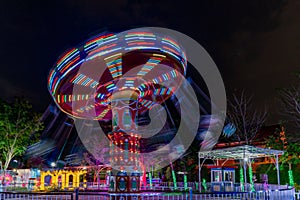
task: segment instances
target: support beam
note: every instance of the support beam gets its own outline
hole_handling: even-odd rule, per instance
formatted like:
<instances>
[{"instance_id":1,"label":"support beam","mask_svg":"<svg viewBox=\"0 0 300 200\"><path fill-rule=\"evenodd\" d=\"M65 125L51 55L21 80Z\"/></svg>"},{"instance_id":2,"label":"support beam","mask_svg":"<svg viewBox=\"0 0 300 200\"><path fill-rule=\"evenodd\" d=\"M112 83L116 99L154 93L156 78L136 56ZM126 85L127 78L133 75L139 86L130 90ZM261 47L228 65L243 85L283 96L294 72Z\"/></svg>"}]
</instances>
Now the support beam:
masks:
<instances>
[{"instance_id":1,"label":"support beam","mask_svg":"<svg viewBox=\"0 0 300 200\"><path fill-rule=\"evenodd\" d=\"M251 159L249 159L249 164L248 168L249 178L250 187L250 191L253 192L255 191L254 187L253 178L253 174L252 167L251 162L252 164Z\"/></svg>"},{"instance_id":2,"label":"support beam","mask_svg":"<svg viewBox=\"0 0 300 200\"><path fill-rule=\"evenodd\" d=\"M246 166L247 160L246 162L245 157L243 161L244 175L244 182L245 186L244 187L245 191L247 191L247 164Z\"/></svg>"},{"instance_id":3,"label":"support beam","mask_svg":"<svg viewBox=\"0 0 300 200\"><path fill-rule=\"evenodd\" d=\"M201 172L200 159L199 152L198 154L198 178L199 180L198 181L199 185L198 183L199 191L200 193L201 191Z\"/></svg>"},{"instance_id":4,"label":"support beam","mask_svg":"<svg viewBox=\"0 0 300 200\"><path fill-rule=\"evenodd\" d=\"M279 169L280 171L279 167L278 154L276 154L276 162L277 176L277 182L279 186L280 184L280 173Z\"/></svg>"}]
</instances>

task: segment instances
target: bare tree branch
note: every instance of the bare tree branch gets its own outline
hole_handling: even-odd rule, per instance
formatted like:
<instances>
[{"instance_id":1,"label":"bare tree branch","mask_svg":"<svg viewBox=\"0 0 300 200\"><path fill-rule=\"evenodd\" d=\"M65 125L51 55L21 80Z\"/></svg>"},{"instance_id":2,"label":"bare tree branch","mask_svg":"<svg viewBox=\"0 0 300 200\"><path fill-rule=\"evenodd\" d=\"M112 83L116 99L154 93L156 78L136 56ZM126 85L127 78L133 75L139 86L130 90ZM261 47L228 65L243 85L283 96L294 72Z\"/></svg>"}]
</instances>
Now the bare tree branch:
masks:
<instances>
[{"instance_id":1,"label":"bare tree branch","mask_svg":"<svg viewBox=\"0 0 300 200\"><path fill-rule=\"evenodd\" d=\"M286 119L286 123L288 124L289 128L289 132L293 132L293 134L297 133L300 129L300 84L296 84L298 85L293 85L288 88L284 88L286 89L279 90L279 100L281 104L281 108L280 112Z\"/></svg>"},{"instance_id":2,"label":"bare tree branch","mask_svg":"<svg viewBox=\"0 0 300 200\"><path fill-rule=\"evenodd\" d=\"M260 112L257 110L253 108L252 101L253 96L247 96L243 90L240 95L234 94L232 95L232 99L228 99L228 121L230 121L230 123L234 124L236 128L236 132L233 137L237 140L241 142L243 141L247 144L251 144L257 133L261 127L264 123L266 119L267 114L266 110Z\"/></svg>"}]
</instances>

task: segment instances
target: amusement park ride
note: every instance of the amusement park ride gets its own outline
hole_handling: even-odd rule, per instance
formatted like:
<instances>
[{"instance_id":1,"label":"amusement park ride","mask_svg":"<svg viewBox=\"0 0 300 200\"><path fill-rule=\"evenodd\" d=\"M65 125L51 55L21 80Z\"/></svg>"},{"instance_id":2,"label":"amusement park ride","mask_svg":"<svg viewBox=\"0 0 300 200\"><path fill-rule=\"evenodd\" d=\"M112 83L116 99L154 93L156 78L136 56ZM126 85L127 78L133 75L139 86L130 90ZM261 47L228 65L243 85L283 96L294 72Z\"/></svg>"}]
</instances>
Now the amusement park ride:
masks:
<instances>
[{"instance_id":1,"label":"amusement park ride","mask_svg":"<svg viewBox=\"0 0 300 200\"><path fill-rule=\"evenodd\" d=\"M75 118L99 121L111 122L111 130L106 134L109 141L109 163L115 170L111 175L109 192L114 193L136 193L140 191L140 183L145 181L145 164L140 151L142 147L140 142L142 137L137 122L139 117L143 115L172 96L181 82L180 78L186 74L187 61L185 53L180 45L168 36L158 35L149 31L138 32L133 30L124 34L106 33L91 39L79 47L73 48L61 56L50 73L48 81L48 89L58 107L67 114ZM164 86L166 82L177 82L169 87ZM158 66L167 66L168 70L163 70Z\"/></svg>"}]
</instances>

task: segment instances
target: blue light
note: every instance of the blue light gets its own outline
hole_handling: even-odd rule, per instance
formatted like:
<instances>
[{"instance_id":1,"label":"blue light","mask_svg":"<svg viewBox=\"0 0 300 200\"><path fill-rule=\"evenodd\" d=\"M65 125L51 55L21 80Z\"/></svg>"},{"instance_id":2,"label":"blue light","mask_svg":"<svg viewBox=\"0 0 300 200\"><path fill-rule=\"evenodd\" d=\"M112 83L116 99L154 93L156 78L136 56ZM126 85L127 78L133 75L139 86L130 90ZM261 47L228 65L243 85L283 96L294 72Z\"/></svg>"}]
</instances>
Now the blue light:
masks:
<instances>
[{"instance_id":1,"label":"blue light","mask_svg":"<svg viewBox=\"0 0 300 200\"><path fill-rule=\"evenodd\" d=\"M223 130L223 135L227 137L229 137L233 135L235 133L236 129L235 125L231 123L230 123L226 125Z\"/></svg>"}]
</instances>

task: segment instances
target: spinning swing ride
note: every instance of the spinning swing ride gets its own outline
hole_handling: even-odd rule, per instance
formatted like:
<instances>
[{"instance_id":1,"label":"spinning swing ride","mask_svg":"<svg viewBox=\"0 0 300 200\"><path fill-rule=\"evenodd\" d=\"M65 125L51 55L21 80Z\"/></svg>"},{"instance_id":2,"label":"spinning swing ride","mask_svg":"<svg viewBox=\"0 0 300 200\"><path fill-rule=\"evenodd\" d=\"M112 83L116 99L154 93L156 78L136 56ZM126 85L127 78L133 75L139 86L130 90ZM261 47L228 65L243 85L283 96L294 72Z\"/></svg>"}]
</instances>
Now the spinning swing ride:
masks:
<instances>
[{"instance_id":1,"label":"spinning swing ride","mask_svg":"<svg viewBox=\"0 0 300 200\"><path fill-rule=\"evenodd\" d=\"M145 31L141 32L130 31L125 34L121 35L113 33L106 33L89 40L82 45L71 49L62 55L55 64L49 75L48 82L48 89L56 105L65 113L75 118L86 119L90 119L98 121L111 121L112 125L112 129L107 136L110 141L109 162L118 171L110 183L110 192L139 192L140 174L143 170L143 160L140 156L140 141L142 136L139 133L137 122L139 117L150 110L157 105L164 102L173 95L181 81L180 77L186 74L187 61L185 53L177 42L167 36L161 36L154 33ZM169 87L164 86L166 82L177 82ZM168 70L161 69L157 66L167 66Z\"/></svg>"}]
</instances>

